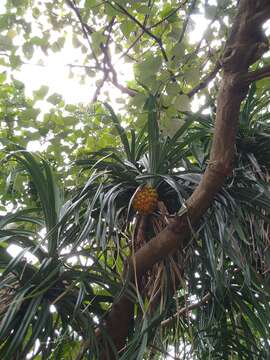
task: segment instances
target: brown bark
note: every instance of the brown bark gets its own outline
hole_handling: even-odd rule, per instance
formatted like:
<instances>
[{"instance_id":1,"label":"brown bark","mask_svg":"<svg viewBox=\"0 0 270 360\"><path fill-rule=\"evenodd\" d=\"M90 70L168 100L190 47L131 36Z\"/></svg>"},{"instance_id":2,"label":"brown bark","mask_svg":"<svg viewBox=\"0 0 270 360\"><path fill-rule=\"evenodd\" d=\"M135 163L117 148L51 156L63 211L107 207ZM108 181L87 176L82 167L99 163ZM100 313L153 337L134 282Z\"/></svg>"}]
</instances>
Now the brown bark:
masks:
<instances>
[{"instance_id":1,"label":"brown bark","mask_svg":"<svg viewBox=\"0 0 270 360\"><path fill-rule=\"evenodd\" d=\"M269 0L240 0L237 14L228 40L226 44L224 54L221 62L223 70L223 75L217 101L217 112L215 122L215 130L209 163L200 183L186 203L187 212L180 217L176 218L166 228L137 251L133 258L128 259L132 280L135 274L139 278L156 263L183 246L190 233L190 224L195 224L210 206L215 196L223 185L226 177L230 175L233 169L233 165L235 146L235 140L241 103L247 94L249 83L254 80L254 76L249 76L248 67L256 62L268 48L268 42L261 29L262 23L270 18L270 11ZM124 347L130 324L133 305L125 294L113 305L105 324L107 331L118 350ZM104 359L113 359L112 355Z\"/></svg>"}]
</instances>

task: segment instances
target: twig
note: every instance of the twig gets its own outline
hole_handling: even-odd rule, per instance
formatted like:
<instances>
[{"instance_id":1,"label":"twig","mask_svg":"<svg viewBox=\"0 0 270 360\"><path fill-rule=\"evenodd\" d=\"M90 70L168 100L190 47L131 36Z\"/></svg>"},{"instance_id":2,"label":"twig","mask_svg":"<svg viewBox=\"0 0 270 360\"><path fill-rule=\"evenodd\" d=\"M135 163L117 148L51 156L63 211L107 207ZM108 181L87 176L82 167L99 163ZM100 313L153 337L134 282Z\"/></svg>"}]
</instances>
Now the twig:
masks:
<instances>
[{"instance_id":1,"label":"twig","mask_svg":"<svg viewBox=\"0 0 270 360\"><path fill-rule=\"evenodd\" d=\"M75 3L70 0L66 0L66 2L71 9L75 12L77 16L80 21L81 24L83 24L83 26L86 30L87 29L88 34L91 34L95 32L96 31L87 24L83 22L80 12Z\"/></svg>"},{"instance_id":2,"label":"twig","mask_svg":"<svg viewBox=\"0 0 270 360\"><path fill-rule=\"evenodd\" d=\"M190 19L190 17L196 5L197 0L193 0L190 6L190 8L184 23L183 26L182 30L179 37L178 43L181 43L185 34L188 23Z\"/></svg>"},{"instance_id":3,"label":"twig","mask_svg":"<svg viewBox=\"0 0 270 360\"><path fill-rule=\"evenodd\" d=\"M70 64L64 64L64 66L67 66L71 68L81 68L91 70L95 70L97 69L96 66L81 65L79 64L72 64L68 63ZM40 64L35 64L38 65Z\"/></svg>"},{"instance_id":4,"label":"twig","mask_svg":"<svg viewBox=\"0 0 270 360\"><path fill-rule=\"evenodd\" d=\"M131 96L135 96L136 92L118 83L117 76L116 72L111 63L108 51L109 44L112 28L114 24L115 18L114 16L104 31L108 29L108 33L106 43L100 46L103 53L104 57L102 65L101 65L96 56L90 40L88 35L91 35L96 31L84 22L82 18L79 10L76 5L75 1L65 0L68 5L75 13L81 25L82 30L85 37L86 38L96 64L94 68L103 72L103 77L101 81L97 87L94 95L92 100L94 103L97 99L104 84L108 79L112 84L123 92ZM112 72L112 79L108 77Z\"/></svg>"},{"instance_id":5,"label":"twig","mask_svg":"<svg viewBox=\"0 0 270 360\"><path fill-rule=\"evenodd\" d=\"M108 34L107 39L105 45L101 44L101 49L103 53L104 57L104 76L100 86L99 88L99 92L104 83L107 79L116 87L121 90L121 92L128 94L130 96L134 96L138 93L137 92L122 85L118 83L117 73L113 66L109 52L109 41L114 23L115 17L113 17L108 26ZM94 98L96 101L96 98L98 94L97 90ZM110 76L111 73L111 78Z\"/></svg>"},{"instance_id":6,"label":"twig","mask_svg":"<svg viewBox=\"0 0 270 360\"><path fill-rule=\"evenodd\" d=\"M213 70L196 86L188 93L187 94L188 97L192 97L193 96L198 92L206 87L209 83L211 81L215 78L216 74L218 73L221 68L221 66L220 61L218 61L215 66Z\"/></svg>"},{"instance_id":7,"label":"twig","mask_svg":"<svg viewBox=\"0 0 270 360\"><path fill-rule=\"evenodd\" d=\"M98 60L96 56L90 40L89 37L94 31L94 29L93 29L83 22L80 12L75 3L70 0L65 0L67 4L75 13L81 25L82 30L85 37L92 52L93 57L96 63L97 68L100 68Z\"/></svg>"},{"instance_id":8,"label":"twig","mask_svg":"<svg viewBox=\"0 0 270 360\"><path fill-rule=\"evenodd\" d=\"M121 53L120 59L126 56L133 47L137 44L140 39L144 34L144 31L141 32L141 33L128 48L122 55Z\"/></svg>"},{"instance_id":9,"label":"twig","mask_svg":"<svg viewBox=\"0 0 270 360\"><path fill-rule=\"evenodd\" d=\"M109 79L111 83L123 93L124 93L132 97L133 97L139 93L135 90L129 88L122 85L116 81L112 79Z\"/></svg>"},{"instance_id":10,"label":"twig","mask_svg":"<svg viewBox=\"0 0 270 360\"><path fill-rule=\"evenodd\" d=\"M246 84L249 84L255 81L260 80L266 77L269 77L270 75L270 65L269 65L254 71L249 72L245 75L243 79Z\"/></svg>"},{"instance_id":11,"label":"twig","mask_svg":"<svg viewBox=\"0 0 270 360\"><path fill-rule=\"evenodd\" d=\"M182 308L169 318L161 322L161 326L167 326L171 324L171 322L173 322L175 318L182 315L186 315L189 311L193 310L203 305L211 298L211 294L209 293L207 293L201 300L196 303L190 305Z\"/></svg>"},{"instance_id":12,"label":"twig","mask_svg":"<svg viewBox=\"0 0 270 360\"><path fill-rule=\"evenodd\" d=\"M155 35L131 14L121 5L116 2L115 2L118 8L134 22L148 35L156 41L156 42L159 46L162 53L163 57L166 62L168 61L168 59L167 55L163 46L162 40ZM115 8L115 6L111 4L111 6Z\"/></svg>"},{"instance_id":13,"label":"twig","mask_svg":"<svg viewBox=\"0 0 270 360\"><path fill-rule=\"evenodd\" d=\"M147 22L149 17L149 14L148 11L144 17L143 26L145 27L147 26ZM151 1L151 0L148 0L148 5L147 5L149 9L149 13L152 8Z\"/></svg>"},{"instance_id":14,"label":"twig","mask_svg":"<svg viewBox=\"0 0 270 360\"><path fill-rule=\"evenodd\" d=\"M149 27L148 28L148 29L152 29L152 28L156 27L161 24L173 15L180 9L181 9L182 6L186 4L188 0L185 1L185 2L180 5L176 8L170 13L165 17L156 23Z\"/></svg>"}]
</instances>

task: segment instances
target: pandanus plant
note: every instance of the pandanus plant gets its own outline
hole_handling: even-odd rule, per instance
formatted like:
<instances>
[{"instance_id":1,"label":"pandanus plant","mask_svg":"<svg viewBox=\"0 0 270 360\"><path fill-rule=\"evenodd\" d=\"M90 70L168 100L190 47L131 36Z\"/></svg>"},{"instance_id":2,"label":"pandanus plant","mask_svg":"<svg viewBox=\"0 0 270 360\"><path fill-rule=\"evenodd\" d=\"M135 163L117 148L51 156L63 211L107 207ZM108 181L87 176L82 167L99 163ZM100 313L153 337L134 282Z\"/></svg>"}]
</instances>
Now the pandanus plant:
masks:
<instances>
[{"instance_id":1,"label":"pandanus plant","mask_svg":"<svg viewBox=\"0 0 270 360\"><path fill-rule=\"evenodd\" d=\"M159 116L160 110L155 96L150 96L145 103L144 109L148 115L146 125L137 133L133 130L127 131L121 126L121 121L116 115L110 105L104 104L119 134L122 144L121 150L107 148L93 153L86 159L77 161L77 165L90 172L90 177L87 183L89 191L88 195L91 200L91 206L88 216L96 219L96 240L100 246L104 248L112 241L117 249L114 261L117 262L117 255L126 247L126 255L138 250L141 246L165 227L173 215L180 210L192 188L188 180L184 180L185 175L201 174L202 168L191 163L188 143L199 134L191 133L188 138L183 136L196 117L187 118L182 126L172 138L163 137L159 129ZM144 287L143 294L148 300L162 296L169 296L168 290L164 295L162 285L165 276L174 277L173 285L177 282L181 282L182 269L178 268L177 262L173 258L158 265L153 273L149 273L138 285L139 291ZM126 242L127 233L129 236Z\"/></svg>"},{"instance_id":2,"label":"pandanus plant","mask_svg":"<svg viewBox=\"0 0 270 360\"><path fill-rule=\"evenodd\" d=\"M234 354L239 343L243 343L242 356L247 359L253 351L264 355L269 353L267 322L263 322L269 307L264 301L270 297L266 286L268 275L267 244L269 240L269 230L266 219L269 213L270 199L268 186L266 181L269 168L268 156L269 152L269 131L268 114L261 114L260 102L269 102L266 92L259 99L253 85L242 109L240 134L237 142L236 169L216 198L212 208L207 212L197 228L192 229L193 237L186 247L155 266L136 283L138 302L132 343L123 357L128 359L145 350L148 343L164 351L171 342L179 349L179 344L192 341L201 359L210 351L222 357L230 350ZM187 114L184 124L172 138L163 136L159 129L159 109L155 98L150 96L145 106L148 116L147 125L139 132L125 130L110 106L106 107L122 141L122 147L119 152L115 149L103 149L94 153L87 159L78 161L77 164L90 172L88 196L91 200L91 211L88 216L96 219L95 238L99 246L106 248L109 244L115 249L111 254L116 264L119 257L129 255L136 251L167 225L175 214L185 211L185 200L199 182L207 161L213 130L212 117ZM199 305L193 318L180 318L174 314L185 314L189 303L197 301ZM243 148L243 144L250 136L251 132L256 140L252 149ZM221 339L214 336L216 332L225 333L229 340L225 347ZM242 315L236 326L235 319L239 310ZM150 329L147 339L143 336L146 328ZM256 331L249 331L251 324L255 324ZM259 150L263 138L264 154ZM166 345L161 341L164 337L169 340ZM189 337L188 327L194 334ZM249 335L244 341L242 333ZM256 317L250 309L256 310Z\"/></svg>"},{"instance_id":3,"label":"pandanus plant","mask_svg":"<svg viewBox=\"0 0 270 360\"><path fill-rule=\"evenodd\" d=\"M269 101L268 92L258 97L253 86L242 109L234 172L216 198L212 207L192 232L192 237L185 247L157 265L129 289L124 266L125 260L170 222L174 215L185 210L185 200L197 184L206 165L213 131L212 117L187 114L184 123L172 138L163 136L159 129L160 110L156 97L150 96L145 107L148 117L145 126L138 131L125 129L109 104L105 105L106 115L113 123L122 142L118 149L106 148L92 153L85 159L78 160L77 164L87 179L83 185L73 189L71 193L62 191L48 162L39 155L32 154L17 146L8 144L5 164L15 188L17 183L23 184L25 196L18 195L17 209L0 217L0 296L0 357L4 360L29 356L36 359L101 358L97 332L104 340L102 344L111 343L103 323L114 301L125 291L135 306L128 343L119 356L123 359L160 358L172 345L176 353L186 359L196 355L200 359L211 357L229 359L240 354L242 359L269 357L269 215L270 211L269 176L269 114L261 112L260 103ZM11 257L7 250L11 244L19 245L21 250L17 256ZM86 353L81 353L82 344L87 342ZM33 261L29 261L29 254L36 256Z\"/></svg>"}]
</instances>

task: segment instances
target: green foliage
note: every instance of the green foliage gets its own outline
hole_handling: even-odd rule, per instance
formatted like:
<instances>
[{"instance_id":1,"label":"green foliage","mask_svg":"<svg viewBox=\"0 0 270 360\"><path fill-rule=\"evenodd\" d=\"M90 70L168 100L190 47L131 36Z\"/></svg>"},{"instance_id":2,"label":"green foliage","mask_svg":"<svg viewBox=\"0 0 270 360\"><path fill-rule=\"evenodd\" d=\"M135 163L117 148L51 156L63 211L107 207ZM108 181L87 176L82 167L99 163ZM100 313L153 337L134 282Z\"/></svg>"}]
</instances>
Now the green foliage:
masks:
<instances>
[{"instance_id":1,"label":"green foliage","mask_svg":"<svg viewBox=\"0 0 270 360\"><path fill-rule=\"evenodd\" d=\"M161 136L159 129L156 99L150 95L145 106L149 115L145 125L138 133L132 128L129 133L125 131L116 115L110 106L106 104L111 120L114 124L122 143L122 147L118 150L111 148L104 148L98 151L92 152L88 158L79 160L75 163L85 169L90 171L89 178L79 197L89 196L93 202L89 210L88 217L97 218L96 239L100 245L104 248L113 235L117 246L119 242L118 235L126 228L126 219L134 217L131 204L134 195L137 188L147 183L156 187L160 195L163 194L162 200L166 203L166 196L171 190L175 191L177 196L174 201L174 211L178 210L180 205L188 195L183 186L177 182L177 174L189 171L201 171L197 168L193 167L184 171L178 169L189 161L185 158L190 154L187 145L190 140L181 137L188 129L194 120L191 115L186 124L171 138Z\"/></svg>"},{"instance_id":2,"label":"green foliage","mask_svg":"<svg viewBox=\"0 0 270 360\"><path fill-rule=\"evenodd\" d=\"M19 148L9 153L7 160L15 159L17 177L27 173L36 192L38 208L18 210L1 218L2 267L1 288L7 302L7 310L2 312L3 329L0 334L3 344L0 349L3 359L7 359L13 354L26 354L33 350L37 339L44 344L46 338L54 339L56 329L60 335L46 347L40 345L38 349L43 354L52 354L56 358L72 345L78 344L80 336L91 341L91 354L99 349L95 344L95 318L101 321L119 289L119 276L123 269L123 256L129 255L128 240L135 214L131 206L132 197L139 185L149 181L157 188L159 196L171 213L177 212L199 181L206 163L211 137L212 122L210 117L188 117L184 125L173 138L163 137L158 129L158 115L156 99L150 96L145 106L149 114L146 126L138 132L133 129L126 131L111 107L106 103L104 115L113 123L121 140L121 145L118 152L111 148L105 148L88 155L86 159L76 161L88 174L88 181L63 203L58 187L47 161ZM265 271L269 265L266 251L268 218L270 206L270 196L266 181L268 171L261 159L254 163L256 142L251 153L242 150L243 135L238 141L238 156L236 170L226 186L217 197L213 206L204 217L198 229L194 229L194 238L185 251L185 286L176 292L171 286L170 278L174 278L172 266L177 259L165 261L164 283L162 293L162 304L154 313L147 309L147 305L139 296L138 301L146 309L143 323L138 313L132 338L121 359L137 358L145 354L150 343L164 353L169 345L174 345L176 352L185 346L192 344L194 354L203 359L211 354L211 358L231 358L239 354L244 360L256 355L264 358L268 357L269 320L269 300L268 277ZM257 131L251 126L252 122L244 116L253 112L249 104L255 102L256 94L252 88L241 114L241 131L249 136L251 129L255 138L257 133L268 131L267 123ZM160 327L161 322L187 305L187 298L196 302L203 297L209 293L209 300L192 312L192 317L176 318L170 322L170 326ZM23 249L17 257L11 258L6 251L8 244L18 244ZM30 252L38 259L32 264L25 260L25 255ZM77 260L74 265L67 260L75 256ZM51 312L50 304L55 304L57 312ZM269 143L265 143L265 154L268 154ZM260 118L261 114L254 112L252 116ZM46 229L45 237L39 232ZM166 338L165 342L160 343L160 338ZM12 330L15 336L8 336Z\"/></svg>"},{"instance_id":3,"label":"green foliage","mask_svg":"<svg viewBox=\"0 0 270 360\"><path fill-rule=\"evenodd\" d=\"M0 308L1 329L0 334L0 354L2 359L9 359L13 356L25 356L36 348L38 342L37 355L58 357L63 355L64 348L78 342L80 336L95 340L94 327L95 316L102 317L106 311L107 303L112 301L112 294L110 288L114 291L118 288L116 274L112 273L109 267L105 270L99 258L104 256L100 251L92 247L87 239L90 233L80 226L87 220L81 211L84 207L84 199L81 200L69 207L69 201L64 203L59 194L58 187L48 162L18 147L14 152L10 152L9 159L14 158L19 167L19 172L26 172L30 178L36 190L39 201L40 207L19 210L1 217L0 229L1 245L1 253L0 257L1 275L0 289L2 302ZM8 244L19 244L22 250L17 256L13 258L6 252ZM81 262L72 267L69 259L77 255ZM29 252L35 256L35 260L30 264L27 259ZM52 311L51 305L55 305L55 311ZM90 271L82 271L86 266Z\"/></svg>"},{"instance_id":4,"label":"green foliage","mask_svg":"<svg viewBox=\"0 0 270 360\"><path fill-rule=\"evenodd\" d=\"M124 259L134 251L133 245L138 217L131 205L137 190L147 183L155 187L168 213L159 208L149 217L147 239L155 234L155 224L184 210L184 204L199 182L206 167L212 140L215 111L215 99L220 80L219 76L203 89L203 80L214 68L221 52L235 13L236 1L120 1L64 1L8 0L1 6L0 23L0 256L0 358L4 360L27 358L40 359L80 359L83 344L90 342L83 358L100 359L100 349L96 339L96 329L100 329L104 344L111 342L102 324L114 300L119 298L128 285L125 281ZM164 359L169 350L173 349L176 357L183 359L266 359L270 356L269 341L269 267L269 214L270 208L269 175L270 154L269 139L269 83L263 80L252 86L241 111L239 131L237 139L234 172L216 198L212 207L193 231L193 236L181 256L178 252L156 266L161 272L147 275L157 289L158 306L152 306L153 299L137 288L128 288L128 294L135 304L134 323L121 359ZM68 103L64 97L43 84L27 97L27 85L19 81L19 72L30 66L44 66L44 58L61 52L70 42L80 55L78 62L67 59L63 64L78 83L90 79L98 99L106 100L88 105ZM210 21L206 30L197 29L202 39L192 39L192 32L198 16L206 17ZM125 85L120 75L122 63L131 63L134 73ZM115 87L124 93L118 97L119 116L111 99ZM193 92L199 84L202 90L196 93L198 103L194 104ZM255 67L270 63L267 54ZM40 153L29 151L34 144ZM10 255L16 244L19 253ZM186 309L194 304L187 317ZM193 110L195 105L199 110L196 114Z\"/></svg>"}]
</instances>

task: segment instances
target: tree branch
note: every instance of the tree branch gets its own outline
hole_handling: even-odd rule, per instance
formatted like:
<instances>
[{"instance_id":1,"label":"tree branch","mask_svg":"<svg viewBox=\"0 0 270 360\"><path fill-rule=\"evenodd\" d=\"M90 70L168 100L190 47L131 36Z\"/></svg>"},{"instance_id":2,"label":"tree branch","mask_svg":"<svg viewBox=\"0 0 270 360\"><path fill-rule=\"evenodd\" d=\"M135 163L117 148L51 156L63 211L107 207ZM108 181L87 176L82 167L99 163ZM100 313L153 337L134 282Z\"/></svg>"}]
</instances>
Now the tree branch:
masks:
<instances>
[{"instance_id":1,"label":"tree branch","mask_svg":"<svg viewBox=\"0 0 270 360\"><path fill-rule=\"evenodd\" d=\"M87 29L87 33L90 34L94 33L95 31L94 29L89 26L89 25L83 22L80 12L75 3L70 0L66 0L66 2L68 5L75 13L80 22L83 26L86 31Z\"/></svg>"},{"instance_id":2,"label":"tree branch","mask_svg":"<svg viewBox=\"0 0 270 360\"><path fill-rule=\"evenodd\" d=\"M126 52L122 53L120 59L128 55L129 51L137 44L140 39L144 34L144 32L143 30L139 36L138 34L138 36L133 42L125 51Z\"/></svg>"},{"instance_id":3,"label":"tree branch","mask_svg":"<svg viewBox=\"0 0 270 360\"><path fill-rule=\"evenodd\" d=\"M173 15L179 10L183 7L182 6L186 4L188 0L185 1L176 8L170 13L162 19L156 23L148 27L149 30L153 28L158 26L168 19Z\"/></svg>"},{"instance_id":4,"label":"tree branch","mask_svg":"<svg viewBox=\"0 0 270 360\"><path fill-rule=\"evenodd\" d=\"M232 172L235 149L235 142L241 103L248 93L248 86L243 80L243 75L248 73L249 66L256 62L261 55L260 44L265 41L261 38L261 23L251 29L247 20L256 14L256 8L254 11L254 2L250 0L240 0L238 12L233 24L232 32L226 44L222 61L224 73L220 85L218 94L214 136L208 166L198 186L186 203L187 212L173 220L166 228L137 251L128 261L131 278L133 282L135 272L139 278L156 263L162 260L175 251L184 247L186 242L190 235L190 224L196 224L212 203L217 193L221 190L226 178ZM119 350L124 347L130 324L130 316L133 305L125 292L118 302L113 305L106 321L105 327L115 346ZM257 5L264 4L266 0L256 0ZM103 359L114 359L111 357Z\"/></svg>"},{"instance_id":5,"label":"tree branch","mask_svg":"<svg viewBox=\"0 0 270 360\"><path fill-rule=\"evenodd\" d=\"M252 22L256 22L256 24L260 24L264 23L268 18L269 20L270 12L270 6L267 0L265 1L265 5L262 7L260 12L256 13L255 14L250 20ZM266 2L266 1L267 1L267 5Z\"/></svg>"},{"instance_id":6,"label":"tree branch","mask_svg":"<svg viewBox=\"0 0 270 360\"><path fill-rule=\"evenodd\" d=\"M181 43L185 34L190 18L191 15L196 5L197 1L198 0L193 0L190 6L190 8L186 18L183 25L182 30L179 37L178 43Z\"/></svg>"},{"instance_id":7,"label":"tree branch","mask_svg":"<svg viewBox=\"0 0 270 360\"><path fill-rule=\"evenodd\" d=\"M92 101L96 101L101 90L104 84L109 79L113 85L119 89L124 93L128 94L130 96L135 96L137 92L124 86L118 83L116 71L114 69L111 63L108 59L110 59L108 52L109 41L113 25L114 25L115 17L112 18L110 22L106 28L108 30L108 34L105 45L101 44L101 49L104 55L103 68L100 64L92 46L89 36L93 34L95 30L85 23L82 18L79 10L76 5L75 1L69 0L65 0L68 6L73 10L77 17L81 26L84 35L87 41L92 53L94 59L96 64L95 68L103 72L103 76L98 86L97 87L94 95ZM109 77L110 73L112 73L112 78Z\"/></svg>"},{"instance_id":8,"label":"tree branch","mask_svg":"<svg viewBox=\"0 0 270 360\"><path fill-rule=\"evenodd\" d=\"M125 93L132 97L134 97L137 93L136 91L128 88L120 84L119 84L116 70L115 70L113 65L111 61L111 58L109 52L109 41L111 34L111 33L115 18L112 18L112 19L108 27L108 32L107 40L105 45L101 44L101 49L103 53L104 57L104 63L107 68L105 71L103 81L103 85L107 78L108 78L114 86L121 90L122 93ZM112 75L111 77L108 75Z\"/></svg>"},{"instance_id":9,"label":"tree branch","mask_svg":"<svg viewBox=\"0 0 270 360\"><path fill-rule=\"evenodd\" d=\"M254 71L249 72L243 76L243 81L248 85L255 81L260 80L266 77L270 77L270 65L269 65Z\"/></svg>"},{"instance_id":10,"label":"tree branch","mask_svg":"<svg viewBox=\"0 0 270 360\"><path fill-rule=\"evenodd\" d=\"M195 95L198 92L206 87L215 77L221 68L221 66L220 61L218 61L215 66L213 70L197 85L188 93L187 92L187 96L191 97Z\"/></svg>"},{"instance_id":11,"label":"tree branch","mask_svg":"<svg viewBox=\"0 0 270 360\"><path fill-rule=\"evenodd\" d=\"M80 12L76 5L74 1L69 0L65 0L67 4L74 12L79 21L80 24L84 35L92 52L93 57L95 61L97 68L99 68L99 64L98 60L94 51L90 40L89 37L94 31L94 29L93 29L83 22Z\"/></svg>"},{"instance_id":12,"label":"tree branch","mask_svg":"<svg viewBox=\"0 0 270 360\"><path fill-rule=\"evenodd\" d=\"M116 2L115 2L118 8L134 22L148 35L156 41L156 42L159 46L162 53L163 57L166 62L168 61L168 59L167 55L163 46L162 40L155 35L131 14L121 5ZM115 9L115 6L111 4L111 7L112 5Z\"/></svg>"}]
</instances>

